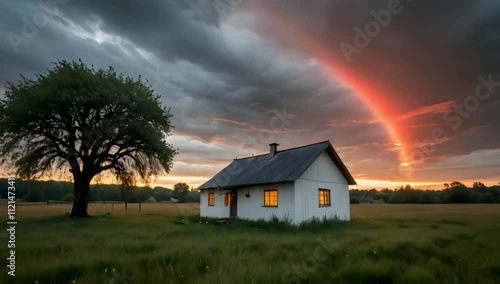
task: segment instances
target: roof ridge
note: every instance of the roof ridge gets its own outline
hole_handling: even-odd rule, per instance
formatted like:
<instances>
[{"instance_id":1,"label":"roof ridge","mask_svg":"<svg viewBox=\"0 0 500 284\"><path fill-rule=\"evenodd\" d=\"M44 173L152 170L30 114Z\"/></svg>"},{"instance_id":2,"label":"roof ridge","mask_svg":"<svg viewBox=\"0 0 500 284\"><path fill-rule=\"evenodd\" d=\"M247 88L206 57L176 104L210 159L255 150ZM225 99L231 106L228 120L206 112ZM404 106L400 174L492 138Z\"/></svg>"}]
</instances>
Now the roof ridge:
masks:
<instances>
[{"instance_id":1,"label":"roof ridge","mask_svg":"<svg viewBox=\"0 0 500 284\"><path fill-rule=\"evenodd\" d=\"M329 140L324 140L326 141L316 142L311 144L299 146L298 147L290 148L283 150L277 151L276 154L280 154L279 153L288 151L298 149L307 147L330 142ZM268 155L270 153L265 153L263 154L262 154L251 156L235 159L233 160L241 160L251 158Z\"/></svg>"}]
</instances>

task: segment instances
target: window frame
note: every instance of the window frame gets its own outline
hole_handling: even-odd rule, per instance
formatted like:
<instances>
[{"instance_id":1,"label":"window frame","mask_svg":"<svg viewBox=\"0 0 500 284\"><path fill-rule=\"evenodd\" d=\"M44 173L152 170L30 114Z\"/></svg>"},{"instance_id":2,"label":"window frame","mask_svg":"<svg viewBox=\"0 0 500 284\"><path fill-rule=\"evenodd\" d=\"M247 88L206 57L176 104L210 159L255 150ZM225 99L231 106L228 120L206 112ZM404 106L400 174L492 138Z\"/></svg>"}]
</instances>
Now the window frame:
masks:
<instances>
[{"instance_id":1,"label":"window frame","mask_svg":"<svg viewBox=\"0 0 500 284\"><path fill-rule=\"evenodd\" d=\"M278 195L278 190L276 189L267 189L265 190L264 191L264 203L263 207L278 207L279 202ZM276 204L274 205L271 204L271 195L274 191L276 194ZM269 193L268 200L267 205L266 202L266 193Z\"/></svg>"},{"instance_id":2,"label":"window frame","mask_svg":"<svg viewBox=\"0 0 500 284\"><path fill-rule=\"evenodd\" d=\"M329 189L322 188L318 188L318 201L319 207L331 207L331 190ZM324 193L325 193L324 198L327 203L323 204L321 204L321 194Z\"/></svg>"},{"instance_id":3,"label":"window frame","mask_svg":"<svg viewBox=\"0 0 500 284\"><path fill-rule=\"evenodd\" d=\"M213 206L211 207L215 206L215 193L213 192L209 192L208 195L208 206Z\"/></svg>"}]
</instances>

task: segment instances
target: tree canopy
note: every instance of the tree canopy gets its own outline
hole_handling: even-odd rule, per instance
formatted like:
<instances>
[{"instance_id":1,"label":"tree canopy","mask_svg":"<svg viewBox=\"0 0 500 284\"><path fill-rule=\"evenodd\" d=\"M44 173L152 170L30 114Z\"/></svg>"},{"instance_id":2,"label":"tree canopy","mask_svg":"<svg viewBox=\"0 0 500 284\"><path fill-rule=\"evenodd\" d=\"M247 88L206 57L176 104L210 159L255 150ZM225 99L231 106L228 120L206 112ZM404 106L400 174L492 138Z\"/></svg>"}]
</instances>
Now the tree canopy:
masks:
<instances>
[{"instance_id":1,"label":"tree canopy","mask_svg":"<svg viewBox=\"0 0 500 284\"><path fill-rule=\"evenodd\" d=\"M0 155L2 164L12 163L20 178L35 179L62 169L66 168L72 173L75 184L75 203L88 201L89 184L92 178L104 172L108 172L115 176L121 184L131 185L138 179L148 182L151 177L169 173L176 150L166 140L172 129L170 109L161 105L160 97L155 95L150 85L140 77L136 79L115 72L113 68L99 69L86 65L81 61L77 62L57 61L53 68L42 74L37 74L33 80L23 76L17 84L8 83L5 98L0 99ZM86 216L86 204L84 210Z\"/></svg>"}]
</instances>

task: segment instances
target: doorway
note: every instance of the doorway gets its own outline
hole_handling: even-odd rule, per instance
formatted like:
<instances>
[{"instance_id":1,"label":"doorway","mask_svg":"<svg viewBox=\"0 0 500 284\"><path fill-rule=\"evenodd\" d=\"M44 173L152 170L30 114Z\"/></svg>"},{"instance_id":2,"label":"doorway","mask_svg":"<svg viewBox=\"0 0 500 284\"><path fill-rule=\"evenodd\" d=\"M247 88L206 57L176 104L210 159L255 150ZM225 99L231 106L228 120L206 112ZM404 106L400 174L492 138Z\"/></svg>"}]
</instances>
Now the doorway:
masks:
<instances>
[{"instance_id":1,"label":"doorway","mask_svg":"<svg viewBox=\"0 0 500 284\"><path fill-rule=\"evenodd\" d=\"M230 196L230 217L237 217L237 189L235 189L231 191Z\"/></svg>"}]
</instances>

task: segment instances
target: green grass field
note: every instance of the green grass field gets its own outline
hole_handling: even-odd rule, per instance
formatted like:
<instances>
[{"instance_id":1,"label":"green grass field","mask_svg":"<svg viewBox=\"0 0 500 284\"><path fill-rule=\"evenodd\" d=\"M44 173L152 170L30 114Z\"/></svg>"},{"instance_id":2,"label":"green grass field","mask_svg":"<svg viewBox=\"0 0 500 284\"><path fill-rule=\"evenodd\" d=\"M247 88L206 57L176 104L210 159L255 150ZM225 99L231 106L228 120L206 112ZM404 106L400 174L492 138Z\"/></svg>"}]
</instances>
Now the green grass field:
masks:
<instances>
[{"instance_id":1,"label":"green grass field","mask_svg":"<svg viewBox=\"0 0 500 284\"><path fill-rule=\"evenodd\" d=\"M352 221L347 223L329 222L310 223L297 229L278 222L270 223L237 221L228 225L216 225L213 220L203 220L196 216L198 209L197 205L159 204L144 205L141 214L132 206L128 211L107 205L91 205L90 212L96 217L84 220L71 220L59 211L68 209L69 205L44 206L46 205L17 206L19 220L16 229L16 277L7 275L7 234L5 228L0 232L2 268L0 283L500 283L500 221L500 205L355 205L351 207ZM4 216L1 223L7 222Z\"/></svg>"}]
</instances>

